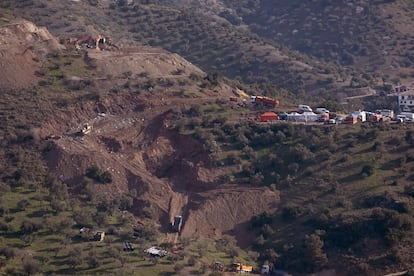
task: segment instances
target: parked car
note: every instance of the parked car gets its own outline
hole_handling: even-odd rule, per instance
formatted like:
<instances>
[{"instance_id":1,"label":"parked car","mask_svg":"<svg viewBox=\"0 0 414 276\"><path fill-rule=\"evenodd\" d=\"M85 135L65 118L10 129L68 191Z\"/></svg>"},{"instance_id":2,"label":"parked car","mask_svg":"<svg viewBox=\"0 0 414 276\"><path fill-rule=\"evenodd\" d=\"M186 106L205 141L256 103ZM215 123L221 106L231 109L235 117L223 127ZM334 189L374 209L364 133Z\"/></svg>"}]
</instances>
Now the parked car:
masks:
<instances>
[{"instance_id":1,"label":"parked car","mask_svg":"<svg viewBox=\"0 0 414 276\"><path fill-rule=\"evenodd\" d=\"M323 107L318 107L317 109L316 107L315 113L324 114L322 113L327 113L331 112L327 109Z\"/></svg>"},{"instance_id":2,"label":"parked car","mask_svg":"<svg viewBox=\"0 0 414 276\"><path fill-rule=\"evenodd\" d=\"M313 111L312 108L311 108L307 105L300 104L298 107L298 110L304 112L311 112Z\"/></svg>"},{"instance_id":3,"label":"parked car","mask_svg":"<svg viewBox=\"0 0 414 276\"><path fill-rule=\"evenodd\" d=\"M336 119L330 119L325 123L328 124L337 124L337 123Z\"/></svg>"}]
</instances>

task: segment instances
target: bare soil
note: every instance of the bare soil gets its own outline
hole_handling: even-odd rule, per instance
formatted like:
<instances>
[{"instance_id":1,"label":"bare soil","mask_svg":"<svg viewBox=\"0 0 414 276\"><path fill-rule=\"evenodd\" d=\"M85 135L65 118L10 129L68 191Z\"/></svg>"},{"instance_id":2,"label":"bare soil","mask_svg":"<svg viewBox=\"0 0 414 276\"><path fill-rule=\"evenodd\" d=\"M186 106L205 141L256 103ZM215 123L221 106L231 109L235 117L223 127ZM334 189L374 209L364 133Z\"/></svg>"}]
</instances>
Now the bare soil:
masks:
<instances>
[{"instance_id":1,"label":"bare soil","mask_svg":"<svg viewBox=\"0 0 414 276\"><path fill-rule=\"evenodd\" d=\"M92 66L86 76L65 76L70 79L92 78L95 82L93 89L102 96L96 101L83 101L62 109L51 109L53 116L39 128L39 137L52 144L46 160L50 170L69 186L72 193L80 193L87 168L93 165L111 173L113 180L111 184L93 184L97 195L117 195L136 190L137 196L132 209L138 223L143 206L152 206L160 231L166 233L165 241L178 242L179 237L197 237L220 238L222 234L237 235L241 245L245 245L249 238L246 225L252 216L277 208L280 193L264 188L232 185L221 180L226 171L211 164L209 154L200 142L171 130L170 126L174 123L173 109L186 109L195 104L226 99L233 95L234 88L223 84L212 89L204 88L188 80L191 74L202 77L206 75L203 71L177 55L154 48L137 45L128 45L101 51L91 49L81 50ZM48 53L66 50L47 30L26 21L18 21L0 27L0 50L2 73L0 79L0 88L18 89L36 85L42 77L36 75ZM123 86L127 81L134 85L150 81L155 82L172 80L172 85L158 85L117 93L109 93L111 88ZM182 215L185 220L180 235L170 233L170 224L175 215ZM92 125L91 133L83 135L78 134L84 124ZM196 94L185 95L184 91L192 91ZM177 84L179 80L187 80L184 84Z\"/></svg>"},{"instance_id":2,"label":"bare soil","mask_svg":"<svg viewBox=\"0 0 414 276\"><path fill-rule=\"evenodd\" d=\"M36 71L40 69L41 65L41 59L45 57L50 52L63 49L65 47L58 43L57 39L50 34L45 28L40 28L28 21L21 21L11 22L0 27L0 66L1 70L0 81L0 88L24 88L36 84L40 79L36 75Z\"/></svg>"}]
</instances>

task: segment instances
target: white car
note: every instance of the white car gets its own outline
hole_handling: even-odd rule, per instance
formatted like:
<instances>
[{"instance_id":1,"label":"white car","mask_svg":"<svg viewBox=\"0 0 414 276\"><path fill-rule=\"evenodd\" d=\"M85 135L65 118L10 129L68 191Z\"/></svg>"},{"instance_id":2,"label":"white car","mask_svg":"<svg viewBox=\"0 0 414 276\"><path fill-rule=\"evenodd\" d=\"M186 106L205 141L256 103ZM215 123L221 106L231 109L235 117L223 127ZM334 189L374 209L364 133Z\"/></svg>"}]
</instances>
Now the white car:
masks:
<instances>
[{"instance_id":1,"label":"white car","mask_svg":"<svg viewBox=\"0 0 414 276\"><path fill-rule=\"evenodd\" d=\"M321 113L321 114L325 113L329 113L330 111L328 109L321 107L317 107L319 108L316 108L315 112L317 113Z\"/></svg>"},{"instance_id":2,"label":"white car","mask_svg":"<svg viewBox=\"0 0 414 276\"><path fill-rule=\"evenodd\" d=\"M298 110L304 112L311 112L313 111L312 108L311 108L307 105L302 105L302 104L298 106Z\"/></svg>"}]
</instances>

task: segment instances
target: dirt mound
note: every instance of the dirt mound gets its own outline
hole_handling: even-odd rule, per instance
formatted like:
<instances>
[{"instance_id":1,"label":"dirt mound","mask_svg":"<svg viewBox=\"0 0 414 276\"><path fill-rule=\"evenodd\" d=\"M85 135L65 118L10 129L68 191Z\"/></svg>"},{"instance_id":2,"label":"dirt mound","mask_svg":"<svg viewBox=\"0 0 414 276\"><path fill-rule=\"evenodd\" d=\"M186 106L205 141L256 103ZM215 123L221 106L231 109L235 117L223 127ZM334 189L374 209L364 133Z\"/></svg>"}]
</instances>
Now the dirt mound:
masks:
<instances>
[{"instance_id":1,"label":"dirt mound","mask_svg":"<svg viewBox=\"0 0 414 276\"><path fill-rule=\"evenodd\" d=\"M249 221L253 216L258 215L266 211L275 211L279 203L280 198L278 192L271 191L267 188L242 187L223 183L220 188L206 191L197 195L200 197L190 202L187 212L187 219L183 229L182 236L187 237L200 236L216 238L222 233L232 234L244 238L239 239L239 244L243 246L249 243L248 235L246 230L249 225Z\"/></svg>"},{"instance_id":2,"label":"dirt mound","mask_svg":"<svg viewBox=\"0 0 414 276\"><path fill-rule=\"evenodd\" d=\"M97 69L96 74L102 76L106 76L110 75L116 77L120 76L126 78L130 78L139 75L144 76L147 78L157 78L180 79L184 78L191 74L195 74L204 75L204 72L186 60L175 54L168 53L160 49L140 45L136 45L114 51L100 51L92 50L88 51L88 56L96 61Z\"/></svg>"},{"instance_id":3,"label":"dirt mound","mask_svg":"<svg viewBox=\"0 0 414 276\"><path fill-rule=\"evenodd\" d=\"M38 79L35 72L40 69L41 65L40 61L44 58L46 54L63 49L63 46L59 44L57 40L44 28L40 28L28 21L23 21L14 22L0 27L0 66L2 69L2 73L0 76L0 88L23 88L37 83Z\"/></svg>"}]
</instances>

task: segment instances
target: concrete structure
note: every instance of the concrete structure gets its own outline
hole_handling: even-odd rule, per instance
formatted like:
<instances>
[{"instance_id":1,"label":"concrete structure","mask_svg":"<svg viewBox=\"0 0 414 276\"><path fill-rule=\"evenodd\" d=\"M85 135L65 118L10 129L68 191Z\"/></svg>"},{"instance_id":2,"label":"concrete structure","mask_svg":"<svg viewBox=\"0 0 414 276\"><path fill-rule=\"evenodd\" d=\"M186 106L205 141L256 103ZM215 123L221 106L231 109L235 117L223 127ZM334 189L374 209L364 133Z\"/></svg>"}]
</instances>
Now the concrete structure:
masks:
<instances>
[{"instance_id":1,"label":"concrete structure","mask_svg":"<svg viewBox=\"0 0 414 276\"><path fill-rule=\"evenodd\" d=\"M398 94L398 101L399 107L401 111L414 111L414 90L407 90L407 91L399 93Z\"/></svg>"}]
</instances>

